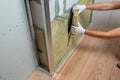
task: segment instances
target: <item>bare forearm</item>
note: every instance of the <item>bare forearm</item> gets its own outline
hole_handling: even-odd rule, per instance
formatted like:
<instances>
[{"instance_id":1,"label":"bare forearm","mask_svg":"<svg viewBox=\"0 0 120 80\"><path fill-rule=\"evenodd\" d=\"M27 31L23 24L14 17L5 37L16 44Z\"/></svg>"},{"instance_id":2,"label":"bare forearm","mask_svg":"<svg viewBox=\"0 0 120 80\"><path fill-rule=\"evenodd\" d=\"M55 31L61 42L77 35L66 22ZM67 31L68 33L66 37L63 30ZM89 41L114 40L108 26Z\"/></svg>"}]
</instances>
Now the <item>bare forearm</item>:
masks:
<instances>
[{"instance_id":1,"label":"bare forearm","mask_svg":"<svg viewBox=\"0 0 120 80\"><path fill-rule=\"evenodd\" d=\"M101 11L107 10L120 9L120 1L118 2L100 2L92 4L86 4L86 8L92 10L103 10Z\"/></svg>"},{"instance_id":2,"label":"bare forearm","mask_svg":"<svg viewBox=\"0 0 120 80\"><path fill-rule=\"evenodd\" d=\"M99 38L105 39L106 37L106 32L96 31L90 30L86 30L85 33L86 35L94 37Z\"/></svg>"},{"instance_id":3,"label":"bare forearm","mask_svg":"<svg viewBox=\"0 0 120 80\"><path fill-rule=\"evenodd\" d=\"M85 33L86 35L98 38L107 39L116 38L120 38L120 28L116 28L116 29L111 30L107 32L99 31L87 30L86 28Z\"/></svg>"}]
</instances>

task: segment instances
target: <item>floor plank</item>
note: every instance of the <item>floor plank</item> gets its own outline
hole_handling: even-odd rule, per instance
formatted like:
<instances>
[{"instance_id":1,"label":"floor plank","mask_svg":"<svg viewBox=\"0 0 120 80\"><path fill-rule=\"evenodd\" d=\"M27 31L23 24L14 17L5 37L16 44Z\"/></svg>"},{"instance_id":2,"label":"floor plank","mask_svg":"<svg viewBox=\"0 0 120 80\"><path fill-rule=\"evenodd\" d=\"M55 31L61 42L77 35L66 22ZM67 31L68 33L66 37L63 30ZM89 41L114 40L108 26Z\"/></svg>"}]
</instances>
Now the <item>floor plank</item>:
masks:
<instances>
[{"instance_id":1,"label":"floor plank","mask_svg":"<svg viewBox=\"0 0 120 80\"><path fill-rule=\"evenodd\" d=\"M62 66L61 70L57 71L57 75L54 78L54 80L120 80L120 69L117 68L116 65L119 61L120 63L120 38L107 40L100 39L84 35L78 43L77 46L73 49L71 58L70 58L64 63L67 63L63 66ZM38 72L40 71L35 71L29 79L30 80L51 80L51 78L40 73ZM110 30L110 28L103 27L96 25L91 25L91 27L90 29L100 30L107 31L105 30Z\"/></svg>"},{"instance_id":2,"label":"floor plank","mask_svg":"<svg viewBox=\"0 0 120 80\"><path fill-rule=\"evenodd\" d=\"M35 70L28 78L27 80L52 80L51 76L50 76L45 73L38 70Z\"/></svg>"}]
</instances>

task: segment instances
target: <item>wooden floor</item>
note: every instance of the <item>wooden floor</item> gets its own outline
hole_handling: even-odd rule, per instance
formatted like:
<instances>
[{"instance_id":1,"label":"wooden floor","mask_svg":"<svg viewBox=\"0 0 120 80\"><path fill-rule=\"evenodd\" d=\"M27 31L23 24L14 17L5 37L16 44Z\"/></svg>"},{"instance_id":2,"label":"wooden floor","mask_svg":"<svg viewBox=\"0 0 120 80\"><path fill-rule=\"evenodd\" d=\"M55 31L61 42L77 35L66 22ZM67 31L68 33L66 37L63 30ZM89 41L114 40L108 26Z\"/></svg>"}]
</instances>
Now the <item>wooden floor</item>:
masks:
<instances>
[{"instance_id":1,"label":"wooden floor","mask_svg":"<svg viewBox=\"0 0 120 80\"><path fill-rule=\"evenodd\" d=\"M56 75L57 74L54 78L54 80L120 80L120 69L118 69L116 65L119 61L120 63L120 38L116 39L105 40L91 37L89 36L83 36L75 48L72 52L72 56L66 61L64 66L62 66L62 69L58 71L57 71ZM50 76L47 76L47 75L36 70L28 79L29 80L52 80ZM95 25L91 25L91 29L104 30L108 30L108 28L106 28L99 26Z\"/></svg>"}]
</instances>

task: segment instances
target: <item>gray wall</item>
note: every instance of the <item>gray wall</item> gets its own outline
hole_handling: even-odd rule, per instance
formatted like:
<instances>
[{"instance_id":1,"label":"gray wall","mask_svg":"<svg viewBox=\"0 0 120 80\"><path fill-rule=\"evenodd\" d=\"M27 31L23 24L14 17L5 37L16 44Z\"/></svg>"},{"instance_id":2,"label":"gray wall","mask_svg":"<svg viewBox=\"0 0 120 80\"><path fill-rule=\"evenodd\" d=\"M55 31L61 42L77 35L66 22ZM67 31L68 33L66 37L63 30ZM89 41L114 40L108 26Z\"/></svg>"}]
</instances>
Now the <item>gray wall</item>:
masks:
<instances>
[{"instance_id":1,"label":"gray wall","mask_svg":"<svg viewBox=\"0 0 120 80\"><path fill-rule=\"evenodd\" d=\"M120 25L120 15L119 17L120 13L120 10L112 10L110 11L94 11L93 13L93 17L92 22L95 24L108 27L119 27ZM116 1L120 1L120 0L95 0L95 2L107 2Z\"/></svg>"},{"instance_id":2,"label":"gray wall","mask_svg":"<svg viewBox=\"0 0 120 80\"><path fill-rule=\"evenodd\" d=\"M26 79L31 73L35 68L34 59L33 54L34 56L34 51L32 46L30 32L29 33L29 28L26 16L24 4L24 0L1 0L0 5L0 80L26 80Z\"/></svg>"}]
</instances>

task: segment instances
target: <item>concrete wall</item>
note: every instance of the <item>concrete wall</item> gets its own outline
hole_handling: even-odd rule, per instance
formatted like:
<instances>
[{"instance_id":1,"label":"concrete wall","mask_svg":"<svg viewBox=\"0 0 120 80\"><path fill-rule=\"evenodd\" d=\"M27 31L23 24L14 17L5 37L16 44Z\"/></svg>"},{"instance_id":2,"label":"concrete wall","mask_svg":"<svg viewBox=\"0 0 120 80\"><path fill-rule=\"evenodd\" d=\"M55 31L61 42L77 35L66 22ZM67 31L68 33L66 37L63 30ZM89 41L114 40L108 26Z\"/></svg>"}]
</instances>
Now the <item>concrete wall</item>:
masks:
<instances>
[{"instance_id":1,"label":"concrete wall","mask_svg":"<svg viewBox=\"0 0 120 80\"><path fill-rule=\"evenodd\" d=\"M120 20L119 13L120 15L120 10L112 10L110 11L94 11L93 16L93 20L91 21L95 24L108 27L119 27L120 25ZM95 2L109 2L116 1L120 1L120 0L95 0Z\"/></svg>"},{"instance_id":2,"label":"concrete wall","mask_svg":"<svg viewBox=\"0 0 120 80\"><path fill-rule=\"evenodd\" d=\"M31 73L35 68L34 59L33 54L34 56L34 51L32 46L30 32L29 33L29 28L26 16L25 8L24 4L24 0L10 0L12 1L5 0L1 0L0 5L0 80L26 80L26 79Z\"/></svg>"},{"instance_id":3,"label":"concrete wall","mask_svg":"<svg viewBox=\"0 0 120 80\"><path fill-rule=\"evenodd\" d=\"M109 25L111 27L120 27L120 9L118 10L116 10L112 11L111 16L110 22ZM115 1L120 1L120 0L112 0Z\"/></svg>"}]
</instances>

